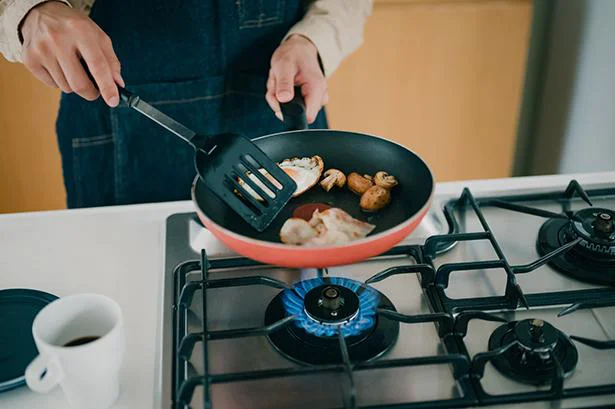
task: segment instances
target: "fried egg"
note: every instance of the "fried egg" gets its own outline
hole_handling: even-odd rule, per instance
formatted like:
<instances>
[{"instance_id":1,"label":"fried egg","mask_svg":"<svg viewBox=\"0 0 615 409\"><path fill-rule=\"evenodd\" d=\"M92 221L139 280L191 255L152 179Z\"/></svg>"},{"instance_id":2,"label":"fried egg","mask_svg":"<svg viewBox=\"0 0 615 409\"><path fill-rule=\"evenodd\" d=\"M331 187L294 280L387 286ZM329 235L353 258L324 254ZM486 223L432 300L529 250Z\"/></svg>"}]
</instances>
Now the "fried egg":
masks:
<instances>
[{"instance_id":1,"label":"fried egg","mask_svg":"<svg viewBox=\"0 0 615 409\"><path fill-rule=\"evenodd\" d=\"M376 226L356 219L341 209L337 208L331 208L321 212L316 209L309 222L298 218L290 218L285 222L280 231L280 238L283 243L296 245L313 246L342 245L365 237L373 231Z\"/></svg>"},{"instance_id":2,"label":"fried egg","mask_svg":"<svg viewBox=\"0 0 615 409\"><path fill-rule=\"evenodd\" d=\"M277 164L281 169L293 179L297 187L292 197L296 197L304 193L318 183L324 169L324 162L320 156L316 155L311 157L295 158L287 159ZM274 193L269 189L255 176L249 172L245 174L271 198L274 198ZM264 199L259 195L241 179L237 181L244 190L257 200L261 201ZM264 169L259 169L260 173L264 175L271 181L274 186L281 188L280 184Z\"/></svg>"},{"instance_id":3,"label":"fried egg","mask_svg":"<svg viewBox=\"0 0 615 409\"><path fill-rule=\"evenodd\" d=\"M297 188L292 197L296 197L302 194L314 186L319 181L324 169L324 163L321 157L317 155L310 157L287 159L278 164L297 184Z\"/></svg>"}]
</instances>

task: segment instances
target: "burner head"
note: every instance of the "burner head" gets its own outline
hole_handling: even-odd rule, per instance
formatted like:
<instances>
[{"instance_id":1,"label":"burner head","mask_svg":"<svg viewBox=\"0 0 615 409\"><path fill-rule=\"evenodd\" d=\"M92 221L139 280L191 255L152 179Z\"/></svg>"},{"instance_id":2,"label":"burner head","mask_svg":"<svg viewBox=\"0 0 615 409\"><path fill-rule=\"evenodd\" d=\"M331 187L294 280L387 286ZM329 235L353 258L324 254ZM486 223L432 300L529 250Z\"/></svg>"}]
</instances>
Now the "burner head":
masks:
<instances>
[{"instance_id":1,"label":"burner head","mask_svg":"<svg viewBox=\"0 0 615 409\"><path fill-rule=\"evenodd\" d=\"M354 280L337 277L328 277L301 281L295 284L294 288L285 290L278 294L268 306L265 317L265 324L269 325L289 316L295 316L295 320L289 325L268 335L269 341L284 356L296 362L310 364L341 363L342 357L338 337L340 333L344 337L351 361L366 361L382 355L395 343L399 330L399 323L386 319L378 319L377 310L381 308L395 310L394 306L388 298L373 288Z\"/></svg>"},{"instance_id":2,"label":"burner head","mask_svg":"<svg viewBox=\"0 0 615 409\"><path fill-rule=\"evenodd\" d=\"M556 376L555 367L555 359L559 361L565 377L571 374L576 366L578 359L578 353L575 347L567 336L547 322L539 319L526 319L526 320L510 322L499 327L494 331L489 340L489 347L490 351L513 344L507 351L492 360L493 364L499 372L508 377L522 383L534 385L539 385L550 382Z\"/></svg>"},{"instance_id":3,"label":"burner head","mask_svg":"<svg viewBox=\"0 0 615 409\"><path fill-rule=\"evenodd\" d=\"M572 237L582 237L580 246L597 256L606 256L615 257L615 228L613 222L615 216L615 212L607 209L593 208L589 208L577 212L574 216L575 220L572 224Z\"/></svg>"},{"instance_id":4,"label":"burner head","mask_svg":"<svg viewBox=\"0 0 615 409\"><path fill-rule=\"evenodd\" d=\"M532 352L544 353L552 351L555 347L558 340L558 331L550 324L542 320L536 319L529 319L518 322L514 327L514 334L521 347Z\"/></svg>"},{"instance_id":5,"label":"burner head","mask_svg":"<svg viewBox=\"0 0 615 409\"><path fill-rule=\"evenodd\" d=\"M572 220L556 219L548 219L540 229L537 244L538 253L544 255L580 237L580 242L567 252L549 261L551 265L559 271L582 281L600 284L615 285L615 211L601 208L587 208L577 212L572 216Z\"/></svg>"},{"instance_id":6,"label":"burner head","mask_svg":"<svg viewBox=\"0 0 615 409\"><path fill-rule=\"evenodd\" d=\"M381 294L374 289L354 280L336 277L305 280L297 283L292 290L284 291L281 298L288 315L296 315L295 325L314 335L322 337L337 337L338 332L342 332L345 337L358 335L374 326L376 321L375 316Z\"/></svg>"}]
</instances>

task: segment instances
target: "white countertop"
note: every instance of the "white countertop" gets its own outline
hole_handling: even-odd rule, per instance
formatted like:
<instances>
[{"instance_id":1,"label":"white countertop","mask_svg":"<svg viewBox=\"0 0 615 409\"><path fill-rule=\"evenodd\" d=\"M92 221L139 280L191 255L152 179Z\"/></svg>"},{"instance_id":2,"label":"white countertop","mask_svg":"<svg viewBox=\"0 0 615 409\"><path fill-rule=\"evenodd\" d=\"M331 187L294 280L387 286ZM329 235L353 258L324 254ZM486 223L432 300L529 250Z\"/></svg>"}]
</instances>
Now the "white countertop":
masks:
<instances>
[{"instance_id":1,"label":"white countertop","mask_svg":"<svg viewBox=\"0 0 615 409\"><path fill-rule=\"evenodd\" d=\"M122 393L114 409L152 408L157 394L155 386L156 355L160 287L163 271L165 218L171 214L192 211L192 202L172 202L168 203L45 212L0 215L0 288L34 288L60 296L84 292L98 292L114 298L123 309L126 329L126 352L121 379ZM615 172L604 173L459 182L438 184L436 194L441 195L458 194L465 185L475 193L524 188L565 187L570 179L575 178L582 183L615 183ZM0 394L0 409L68 408L60 388L47 395L36 394L24 387Z\"/></svg>"}]
</instances>

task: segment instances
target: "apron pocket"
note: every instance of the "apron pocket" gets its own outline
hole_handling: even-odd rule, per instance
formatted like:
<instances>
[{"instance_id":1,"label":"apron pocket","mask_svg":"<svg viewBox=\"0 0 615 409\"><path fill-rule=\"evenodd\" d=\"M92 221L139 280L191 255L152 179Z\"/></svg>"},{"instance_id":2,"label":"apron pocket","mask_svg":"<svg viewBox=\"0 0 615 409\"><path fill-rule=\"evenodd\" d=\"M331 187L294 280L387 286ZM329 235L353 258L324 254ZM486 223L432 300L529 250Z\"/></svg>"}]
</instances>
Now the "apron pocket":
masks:
<instances>
[{"instance_id":1,"label":"apron pocket","mask_svg":"<svg viewBox=\"0 0 615 409\"><path fill-rule=\"evenodd\" d=\"M90 137L72 138L72 160L73 180L72 193L67 186L68 208L105 206L115 203L113 176L113 161L114 151L113 136L109 134Z\"/></svg>"},{"instance_id":2,"label":"apron pocket","mask_svg":"<svg viewBox=\"0 0 615 409\"><path fill-rule=\"evenodd\" d=\"M109 122L109 109L101 99L94 102L89 102L74 94L62 94L56 127L59 148L61 153L64 180L67 196L67 204L68 208L115 205L114 180L114 141Z\"/></svg>"},{"instance_id":3,"label":"apron pocket","mask_svg":"<svg viewBox=\"0 0 615 409\"><path fill-rule=\"evenodd\" d=\"M256 28L280 24L284 21L284 0L272 0L268 1L258 0L236 0L235 2L239 17L239 29Z\"/></svg>"}]
</instances>

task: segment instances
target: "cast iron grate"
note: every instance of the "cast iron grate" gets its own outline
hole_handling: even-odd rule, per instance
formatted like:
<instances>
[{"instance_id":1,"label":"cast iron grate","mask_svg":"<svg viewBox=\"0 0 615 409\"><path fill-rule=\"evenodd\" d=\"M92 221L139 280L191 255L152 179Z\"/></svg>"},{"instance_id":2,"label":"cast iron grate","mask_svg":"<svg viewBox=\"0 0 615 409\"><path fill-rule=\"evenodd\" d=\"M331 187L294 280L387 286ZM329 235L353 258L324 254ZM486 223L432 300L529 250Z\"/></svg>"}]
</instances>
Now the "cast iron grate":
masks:
<instances>
[{"instance_id":1,"label":"cast iron grate","mask_svg":"<svg viewBox=\"0 0 615 409\"><path fill-rule=\"evenodd\" d=\"M505 394L496 396L488 394L481 384L486 364L505 352L507 346L491 351L470 355L464 341L470 320L507 321L489 311L546 306L569 305L559 313L565 315L581 309L615 306L615 289L605 288L524 295L514 275L530 272L571 249L577 242L573 241L526 265L510 265L481 211L481 207L491 206L544 217L570 218L573 214L570 210L570 200L576 194L591 205L591 196L615 195L615 188L590 191L585 192L576 181L572 181L565 191L479 199L475 199L468 189L464 189L460 197L447 203L444 210L449 229L448 233L430 237L421 246L398 246L382 256L407 256L413 258L417 264L389 268L364 281L368 285L400 274L418 274L423 291L429 301L431 313L408 315L388 310L377 310L379 318L397 321L402 325L433 322L448 354L440 355L354 363L350 361L344 337L338 334L338 345L343 359L343 363L216 374L210 374L208 363L208 341L225 340L243 337L262 337L291 324L295 317L289 316L268 326L212 331L207 329L207 290L218 288L257 285L280 289L290 288L291 284L269 277L257 275L237 278L209 279L209 272L221 269L259 266L257 262L242 257L208 260L205 251L201 251L201 259L181 263L174 271L173 398L172 405L174 409L188 409L196 387L203 386L203 408L212 409L210 389L212 384L337 372L344 375L345 383L339 389L345 409L357 409L354 372L366 370L427 365L447 365L451 368L461 396L453 399L425 401L391 405L370 406L369 409L402 408L445 408L482 406L608 394L615 394L615 383L586 387L566 388L561 366L557 361L554 366L554 374L549 390ZM503 296L478 298L450 299L445 293L451 274L460 271L502 268L506 273L506 287ZM434 262L438 255L448 250L458 241L488 240L498 258L492 260L443 264L435 269ZM191 334L187 328L187 314L197 290L202 296L202 315L201 332ZM454 212L467 209L473 211L480 223L483 231L462 233ZM193 375L187 369L187 362L197 341L202 344L204 373ZM562 204L562 213L553 213L518 203L532 201L553 200ZM571 339L596 349L615 349L615 341L599 341L572 335ZM200 281L188 280L188 274L200 272Z\"/></svg>"}]
</instances>

